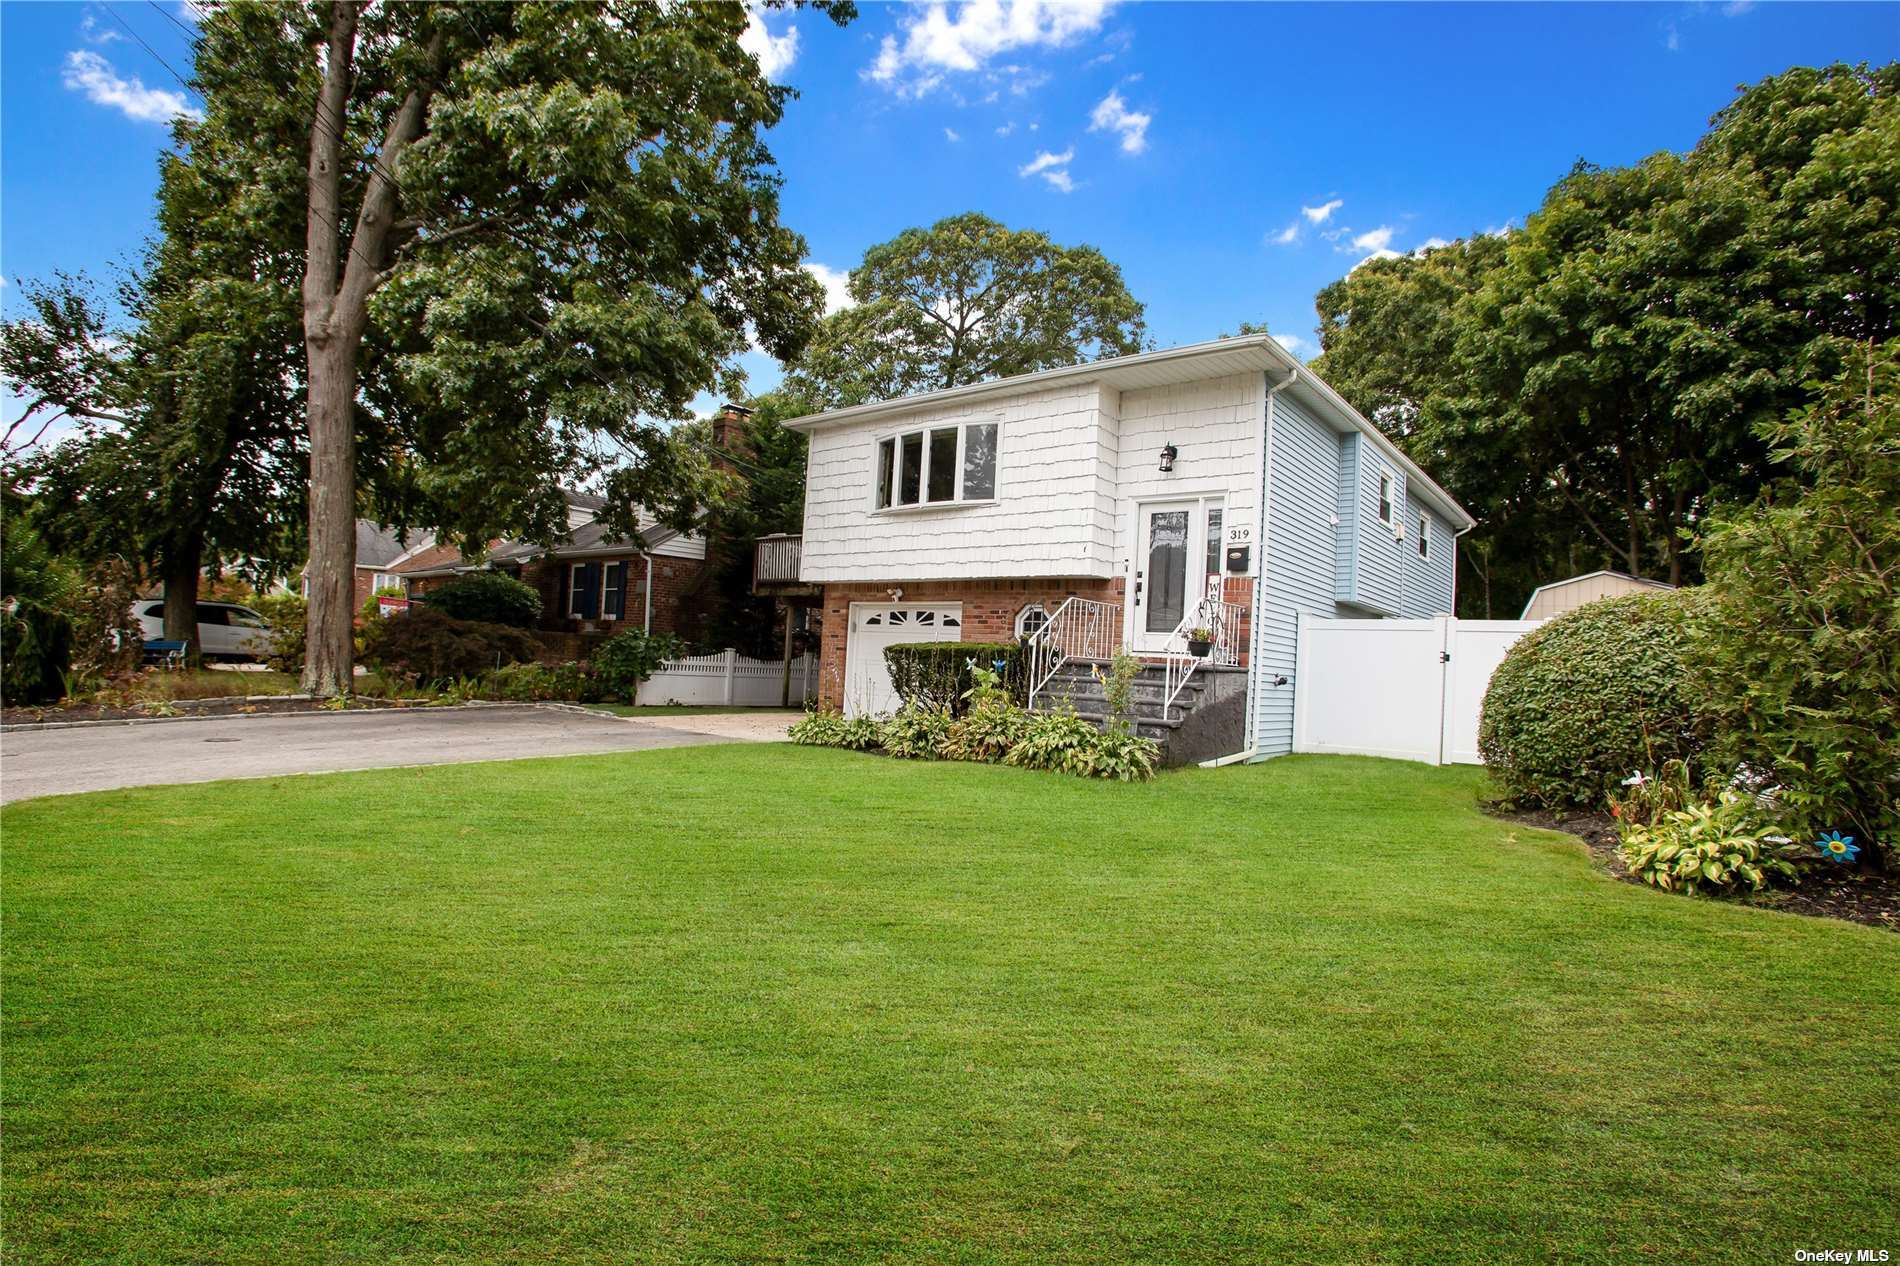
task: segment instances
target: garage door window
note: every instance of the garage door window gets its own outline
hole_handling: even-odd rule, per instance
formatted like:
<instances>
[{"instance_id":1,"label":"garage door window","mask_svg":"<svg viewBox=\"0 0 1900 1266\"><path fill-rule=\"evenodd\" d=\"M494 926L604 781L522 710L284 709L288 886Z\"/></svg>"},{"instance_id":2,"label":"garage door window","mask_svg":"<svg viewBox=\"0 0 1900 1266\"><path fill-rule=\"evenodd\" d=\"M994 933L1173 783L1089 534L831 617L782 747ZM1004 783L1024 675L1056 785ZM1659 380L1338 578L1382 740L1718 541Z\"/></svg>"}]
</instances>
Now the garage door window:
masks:
<instances>
[{"instance_id":1,"label":"garage door window","mask_svg":"<svg viewBox=\"0 0 1900 1266\"><path fill-rule=\"evenodd\" d=\"M960 628L960 620L957 615L927 610L917 611L903 609L882 610L869 616L863 622L864 627L927 627Z\"/></svg>"}]
</instances>

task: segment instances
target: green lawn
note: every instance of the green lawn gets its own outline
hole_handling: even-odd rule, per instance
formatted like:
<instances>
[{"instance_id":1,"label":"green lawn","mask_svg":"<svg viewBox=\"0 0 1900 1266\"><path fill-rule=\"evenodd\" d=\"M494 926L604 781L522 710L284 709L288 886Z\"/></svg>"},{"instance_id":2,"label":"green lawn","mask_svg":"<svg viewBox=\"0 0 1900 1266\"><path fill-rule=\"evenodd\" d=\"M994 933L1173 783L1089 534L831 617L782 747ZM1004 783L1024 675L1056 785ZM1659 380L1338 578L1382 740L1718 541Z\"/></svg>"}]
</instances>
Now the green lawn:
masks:
<instances>
[{"instance_id":1,"label":"green lawn","mask_svg":"<svg viewBox=\"0 0 1900 1266\"><path fill-rule=\"evenodd\" d=\"M1604 879L1571 838L1510 829L1474 811L1475 772L1331 757L1169 775L1146 787L773 745L257 781L31 801L4 811L5 1260L24 1262L1052 1262L1791 1262L1796 1248L1900 1246L1900 936L1667 895Z\"/></svg>"}]
</instances>

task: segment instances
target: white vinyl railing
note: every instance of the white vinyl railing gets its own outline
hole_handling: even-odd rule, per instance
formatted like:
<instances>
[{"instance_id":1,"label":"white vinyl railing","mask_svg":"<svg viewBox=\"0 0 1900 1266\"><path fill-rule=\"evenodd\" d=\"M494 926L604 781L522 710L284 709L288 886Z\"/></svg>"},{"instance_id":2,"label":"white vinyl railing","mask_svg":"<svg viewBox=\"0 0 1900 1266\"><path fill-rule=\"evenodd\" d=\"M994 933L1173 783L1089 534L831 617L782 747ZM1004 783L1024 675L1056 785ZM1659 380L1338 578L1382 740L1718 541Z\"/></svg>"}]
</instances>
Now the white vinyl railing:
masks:
<instances>
[{"instance_id":1,"label":"white vinyl railing","mask_svg":"<svg viewBox=\"0 0 1900 1266\"><path fill-rule=\"evenodd\" d=\"M1243 641L1242 628L1246 606L1210 597L1190 609L1164 644L1162 654L1164 662L1164 716L1194 673L1204 662L1217 667L1239 667ZM1188 649L1189 634L1198 629L1206 629L1210 634L1211 648L1205 657L1194 655Z\"/></svg>"},{"instance_id":2,"label":"white vinyl railing","mask_svg":"<svg viewBox=\"0 0 1900 1266\"><path fill-rule=\"evenodd\" d=\"M1033 709L1037 696L1065 663L1072 659L1108 659L1112 654L1121 619L1121 606L1117 604L1072 597L1060 605L1045 624L1028 639L1025 655L1028 678L1028 704Z\"/></svg>"}]
</instances>

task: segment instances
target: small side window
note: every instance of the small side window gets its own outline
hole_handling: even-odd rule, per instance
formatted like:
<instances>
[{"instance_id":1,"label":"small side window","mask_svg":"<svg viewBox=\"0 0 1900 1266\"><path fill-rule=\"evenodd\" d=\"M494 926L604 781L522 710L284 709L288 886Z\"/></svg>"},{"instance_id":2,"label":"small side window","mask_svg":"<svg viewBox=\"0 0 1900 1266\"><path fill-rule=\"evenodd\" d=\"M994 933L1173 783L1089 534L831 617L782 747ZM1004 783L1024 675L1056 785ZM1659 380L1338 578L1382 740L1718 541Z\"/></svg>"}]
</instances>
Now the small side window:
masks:
<instances>
[{"instance_id":1,"label":"small side window","mask_svg":"<svg viewBox=\"0 0 1900 1266\"><path fill-rule=\"evenodd\" d=\"M1422 513L1419 517L1417 547L1418 556L1423 559L1429 557L1429 518Z\"/></svg>"},{"instance_id":2,"label":"small side window","mask_svg":"<svg viewBox=\"0 0 1900 1266\"><path fill-rule=\"evenodd\" d=\"M1392 523L1392 503L1393 481L1390 474L1382 472L1380 476L1379 489L1378 512L1380 521L1388 524Z\"/></svg>"},{"instance_id":3,"label":"small side window","mask_svg":"<svg viewBox=\"0 0 1900 1266\"><path fill-rule=\"evenodd\" d=\"M1031 604L1024 607L1015 617L1015 634L1019 640L1032 636L1048 623L1049 616L1043 604Z\"/></svg>"}]
</instances>

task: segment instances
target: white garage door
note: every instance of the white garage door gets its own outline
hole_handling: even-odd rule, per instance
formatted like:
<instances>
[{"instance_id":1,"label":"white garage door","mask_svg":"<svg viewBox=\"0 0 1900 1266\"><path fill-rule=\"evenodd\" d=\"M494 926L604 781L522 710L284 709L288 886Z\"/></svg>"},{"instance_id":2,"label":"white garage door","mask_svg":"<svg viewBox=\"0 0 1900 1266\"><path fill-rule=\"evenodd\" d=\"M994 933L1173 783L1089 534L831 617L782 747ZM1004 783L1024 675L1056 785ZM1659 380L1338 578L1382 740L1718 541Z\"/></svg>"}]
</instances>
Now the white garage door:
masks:
<instances>
[{"instance_id":1,"label":"white garage door","mask_svg":"<svg viewBox=\"0 0 1900 1266\"><path fill-rule=\"evenodd\" d=\"M846 716L881 715L895 712L901 703L892 684L883 652L887 646L908 643L962 640L961 604L897 604L853 603L850 609L850 627L848 632L844 698Z\"/></svg>"}]
</instances>

